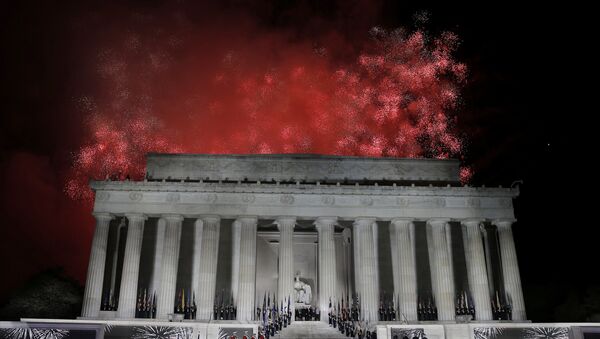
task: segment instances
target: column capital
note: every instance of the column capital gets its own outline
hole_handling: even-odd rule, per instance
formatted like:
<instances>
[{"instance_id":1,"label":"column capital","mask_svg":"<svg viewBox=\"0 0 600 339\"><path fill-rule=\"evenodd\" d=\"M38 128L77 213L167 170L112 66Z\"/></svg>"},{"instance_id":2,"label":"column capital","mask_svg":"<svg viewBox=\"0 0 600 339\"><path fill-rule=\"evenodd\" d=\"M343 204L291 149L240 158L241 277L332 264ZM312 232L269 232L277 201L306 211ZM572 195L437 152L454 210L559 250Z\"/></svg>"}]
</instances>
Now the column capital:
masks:
<instances>
[{"instance_id":1,"label":"column capital","mask_svg":"<svg viewBox=\"0 0 600 339\"><path fill-rule=\"evenodd\" d=\"M293 229L295 227L296 221L296 217L290 216L279 216L281 217L277 217L274 223L276 225L277 225L278 230L282 231L283 228L289 228Z\"/></svg>"},{"instance_id":2,"label":"column capital","mask_svg":"<svg viewBox=\"0 0 600 339\"><path fill-rule=\"evenodd\" d=\"M431 218L433 219L429 219L425 222L429 225L431 225L437 227L442 227L446 225L450 222L450 219L446 218Z\"/></svg>"},{"instance_id":3,"label":"column capital","mask_svg":"<svg viewBox=\"0 0 600 339\"><path fill-rule=\"evenodd\" d=\"M410 224L414 222L414 218L410 218L398 217L399 218L395 218L391 219L390 223L393 225L406 225Z\"/></svg>"},{"instance_id":4,"label":"column capital","mask_svg":"<svg viewBox=\"0 0 600 339\"><path fill-rule=\"evenodd\" d=\"M498 219L492 220L492 224L498 227L499 228L510 228L515 221L516 223L516 219L510 218L506 218L504 219Z\"/></svg>"},{"instance_id":5,"label":"column capital","mask_svg":"<svg viewBox=\"0 0 600 339\"><path fill-rule=\"evenodd\" d=\"M334 231L334 228L337 223L337 217L320 217L315 220L314 224L318 232L319 233L320 233L325 230L329 230Z\"/></svg>"},{"instance_id":6,"label":"column capital","mask_svg":"<svg viewBox=\"0 0 600 339\"><path fill-rule=\"evenodd\" d=\"M143 221L147 220L147 216L145 214L137 213L128 213L124 215L128 220L132 222L139 221Z\"/></svg>"},{"instance_id":7,"label":"column capital","mask_svg":"<svg viewBox=\"0 0 600 339\"><path fill-rule=\"evenodd\" d=\"M112 214L104 212L92 212L93 216L99 221L109 221L113 219L115 217Z\"/></svg>"},{"instance_id":8,"label":"column capital","mask_svg":"<svg viewBox=\"0 0 600 339\"><path fill-rule=\"evenodd\" d=\"M338 220L338 218L337 217L329 216L323 216L316 218L313 224L317 225L318 224L337 224Z\"/></svg>"},{"instance_id":9,"label":"column capital","mask_svg":"<svg viewBox=\"0 0 600 339\"><path fill-rule=\"evenodd\" d=\"M179 222L183 221L184 217L182 215L174 214L166 214L161 217L167 221L175 222Z\"/></svg>"},{"instance_id":10,"label":"column capital","mask_svg":"<svg viewBox=\"0 0 600 339\"><path fill-rule=\"evenodd\" d=\"M485 219L479 218L470 218L466 219L460 220L461 224L465 226L470 227L478 226L485 221Z\"/></svg>"},{"instance_id":11,"label":"column capital","mask_svg":"<svg viewBox=\"0 0 600 339\"><path fill-rule=\"evenodd\" d=\"M353 223L354 228L355 227L366 227L370 226L374 223L376 222L376 218L372 217L359 217L358 219L357 217Z\"/></svg>"},{"instance_id":12,"label":"column capital","mask_svg":"<svg viewBox=\"0 0 600 339\"><path fill-rule=\"evenodd\" d=\"M203 215L198 218L200 219L205 223L216 223L220 222L220 216L216 215Z\"/></svg>"},{"instance_id":13,"label":"column capital","mask_svg":"<svg viewBox=\"0 0 600 339\"><path fill-rule=\"evenodd\" d=\"M256 224L258 221L258 217L256 216L240 216L234 221L239 222L243 225L244 224Z\"/></svg>"}]
</instances>

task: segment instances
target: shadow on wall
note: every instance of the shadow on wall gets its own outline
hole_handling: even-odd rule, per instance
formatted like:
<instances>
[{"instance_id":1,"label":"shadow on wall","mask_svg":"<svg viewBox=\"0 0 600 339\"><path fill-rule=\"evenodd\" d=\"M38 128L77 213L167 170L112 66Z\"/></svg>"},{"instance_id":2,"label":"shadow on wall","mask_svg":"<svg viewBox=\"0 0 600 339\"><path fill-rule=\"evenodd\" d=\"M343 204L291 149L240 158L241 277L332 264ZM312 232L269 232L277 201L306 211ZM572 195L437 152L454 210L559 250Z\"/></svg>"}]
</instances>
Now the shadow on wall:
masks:
<instances>
[{"instance_id":1,"label":"shadow on wall","mask_svg":"<svg viewBox=\"0 0 600 339\"><path fill-rule=\"evenodd\" d=\"M278 271L278 244L271 244L265 239L257 235L256 250L257 259L256 260L256 284L257 288L256 292L257 306L260 304L262 307L262 300L265 293L272 295L277 293Z\"/></svg>"}]
</instances>

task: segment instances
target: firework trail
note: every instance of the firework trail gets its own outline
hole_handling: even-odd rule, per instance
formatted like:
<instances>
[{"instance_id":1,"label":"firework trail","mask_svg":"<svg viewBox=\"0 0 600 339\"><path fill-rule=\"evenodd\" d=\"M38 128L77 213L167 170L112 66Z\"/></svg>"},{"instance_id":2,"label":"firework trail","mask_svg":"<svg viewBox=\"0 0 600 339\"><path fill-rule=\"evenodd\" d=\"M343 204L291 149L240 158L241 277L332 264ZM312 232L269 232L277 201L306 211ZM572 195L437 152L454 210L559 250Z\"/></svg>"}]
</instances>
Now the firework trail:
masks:
<instances>
[{"instance_id":1,"label":"firework trail","mask_svg":"<svg viewBox=\"0 0 600 339\"><path fill-rule=\"evenodd\" d=\"M79 109L86 117L87 137L81 148L74 153L72 169L64 191L74 199L91 200L92 194L88 187L88 179L104 179L114 173L140 180L144 173L144 156L146 152L199 153L313 153L393 157L428 157L439 158L460 157L464 151L464 141L454 130L453 114L460 102L460 91L467 74L466 66L454 59L453 53L458 44L458 37L450 32L431 37L422 30L413 31L372 28L368 41L351 61L336 61L325 47L311 47L300 44L280 53L275 59L264 53L273 43L261 42L252 50L227 50L222 53L213 52L218 58L206 57L190 42L175 35L158 38L134 34L124 37L119 48L108 48L98 53L96 74L102 89L94 95L82 96L78 101ZM471 175L470 168L463 168L461 178L465 183Z\"/></svg>"}]
</instances>

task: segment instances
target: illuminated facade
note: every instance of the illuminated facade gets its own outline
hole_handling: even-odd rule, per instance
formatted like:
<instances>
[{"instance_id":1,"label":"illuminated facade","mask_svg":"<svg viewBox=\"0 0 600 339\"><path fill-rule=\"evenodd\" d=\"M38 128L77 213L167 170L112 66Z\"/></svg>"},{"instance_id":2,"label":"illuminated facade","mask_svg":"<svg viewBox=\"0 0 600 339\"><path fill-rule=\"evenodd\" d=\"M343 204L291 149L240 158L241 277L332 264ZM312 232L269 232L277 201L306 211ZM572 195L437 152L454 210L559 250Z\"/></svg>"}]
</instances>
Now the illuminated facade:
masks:
<instances>
[{"instance_id":1,"label":"illuminated facade","mask_svg":"<svg viewBox=\"0 0 600 339\"><path fill-rule=\"evenodd\" d=\"M294 282L296 272L312 291L312 300L301 302L320 310L321 319L325 321L331 299L335 305L346 300L359 306L361 318L372 322L382 320L381 308L395 310L398 320L417 322L423 312L434 312L435 320L454 321L457 315L473 313L475 320L492 320L499 315L522 321L526 319L516 255L511 230L514 219L512 201L518 194L518 188L474 188L460 186L458 161L451 160L370 158L303 155L253 155L243 156L150 154L145 181L95 181L90 184L96 193L94 212L97 220L81 317L131 319L136 317L141 294L155 303L155 317L165 319L176 311L180 299L186 304L192 297L197 310L193 318L207 320L212 319L215 305L232 300L237 320L256 321L255 310L267 294L282 302L292 298L291 308L299 305ZM503 307L507 315L494 314ZM111 311L102 306L113 302Z\"/></svg>"},{"instance_id":2,"label":"illuminated facade","mask_svg":"<svg viewBox=\"0 0 600 339\"><path fill-rule=\"evenodd\" d=\"M411 338L469 339L480 338L582 338L589 333L600 333L597 324L538 324L527 321L512 230L514 220L513 201L519 194L519 187L503 188L470 187L459 184L459 163L454 160L373 158L310 155L189 155L149 154L144 181L91 181L95 193L94 212L97 222L93 240L81 316L78 320L50 319L24 319L17 323L0 323L0 338L18 338L23 332L32 335L74 335L88 339L161 338L200 339L225 338L364 338L394 339Z\"/></svg>"}]
</instances>

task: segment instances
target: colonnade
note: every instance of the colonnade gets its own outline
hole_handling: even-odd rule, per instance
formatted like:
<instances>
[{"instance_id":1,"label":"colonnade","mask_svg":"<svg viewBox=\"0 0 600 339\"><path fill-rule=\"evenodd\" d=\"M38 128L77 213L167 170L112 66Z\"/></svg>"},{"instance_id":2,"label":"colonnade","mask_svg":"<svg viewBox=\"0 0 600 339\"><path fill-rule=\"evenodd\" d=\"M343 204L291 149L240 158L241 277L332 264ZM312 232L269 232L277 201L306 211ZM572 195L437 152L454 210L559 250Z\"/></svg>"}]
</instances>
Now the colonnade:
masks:
<instances>
[{"instance_id":1,"label":"colonnade","mask_svg":"<svg viewBox=\"0 0 600 339\"><path fill-rule=\"evenodd\" d=\"M374 218L366 217L353 220L351 245L353 254L354 290L359 297L362 318L374 322L378 320L379 297L378 245L377 234L378 221ZM192 259L192 288L198 300L197 319L211 319L215 297L221 217L213 215L203 215L195 220ZM255 308L256 274L256 240L258 216L241 216L233 222L232 287L232 296L237 309L237 320L252 321ZM395 218L390 221L389 234L391 248L394 294L399 297L400 320L417 321L417 281L415 229L414 219L408 218ZM440 321L454 321L456 292L454 286L452 248L449 219L426 219L428 253L431 272L432 290ZM158 227L161 256L155 255L156 282L153 287L157 292L157 318L162 319L173 313L183 217L179 215L163 215L164 227ZM492 320L491 292L482 237L483 219L466 219L461 221L469 288L478 320ZM127 214L128 226L121 279L117 313L117 318L128 319L135 317L139 270L144 226L146 216L142 214ZM95 213L96 225L89 263L81 317L97 318L100 312L110 221L114 216L107 213ZM336 295L336 251L334 237L337 216L323 216L314 219L318 235L318 251L319 269L318 276L319 296L318 305L321 310L321 320L326 320L329 297ZM498 228L503 284L511 305L513 321L526 319L518 265L511 227L514 220L491 220ZM293 235L296 219L293 215L274 218L280 233L277 292L279 301L294 295Z\"/></svg>"}]
</instances>

